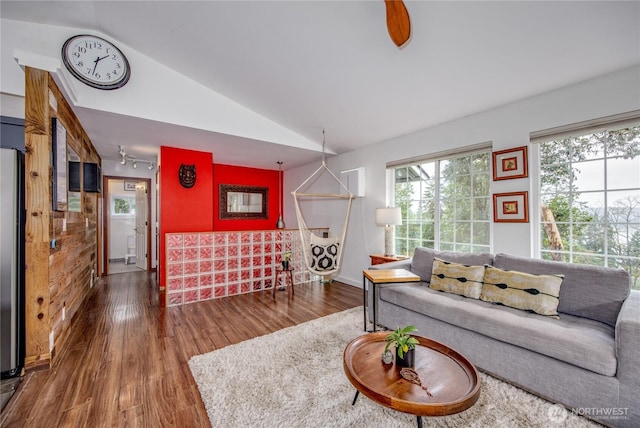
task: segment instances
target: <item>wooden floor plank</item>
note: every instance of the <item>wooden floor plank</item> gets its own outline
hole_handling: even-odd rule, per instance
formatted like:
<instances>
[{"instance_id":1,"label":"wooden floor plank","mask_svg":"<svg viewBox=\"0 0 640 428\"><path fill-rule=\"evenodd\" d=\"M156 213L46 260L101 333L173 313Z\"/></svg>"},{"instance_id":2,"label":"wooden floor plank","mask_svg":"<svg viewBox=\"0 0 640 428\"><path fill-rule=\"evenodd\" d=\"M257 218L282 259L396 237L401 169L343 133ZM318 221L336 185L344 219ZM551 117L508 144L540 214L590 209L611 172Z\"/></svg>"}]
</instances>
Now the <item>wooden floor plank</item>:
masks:
<instances>
[{"instance_id":1,"label":"wooden floor plank","mask_svg":"<svg viewBox=\"0 0 640 428\"><path fill-rule=\"evenodd\" d=\"M0 415L0 427L90 427L209 426L208 418L187 362L191 357L363 304L361 290L338 282L330 284L313 283L296 286L294 296L288 299L287 292L276 291L274 298L269 290L170 308L161 308L154 274L136 272L112 275L100 281L96 292L74 318L68 344L57 358L54 367L48 370L28 373L17 392Z\"/></svg>"}]
</instances>

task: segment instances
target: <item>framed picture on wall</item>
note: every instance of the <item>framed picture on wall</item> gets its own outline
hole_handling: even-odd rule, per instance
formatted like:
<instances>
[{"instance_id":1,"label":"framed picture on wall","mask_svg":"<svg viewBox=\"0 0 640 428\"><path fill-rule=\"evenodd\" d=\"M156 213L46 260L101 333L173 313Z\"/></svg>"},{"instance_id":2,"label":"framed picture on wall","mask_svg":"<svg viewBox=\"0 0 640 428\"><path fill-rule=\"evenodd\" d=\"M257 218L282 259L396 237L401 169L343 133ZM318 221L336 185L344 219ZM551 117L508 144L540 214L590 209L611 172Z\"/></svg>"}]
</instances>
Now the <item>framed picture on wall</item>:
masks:
<instances>
[{"instance_id":1,"label":"framed picture on wall","mask_svg":"<svg viewBox=\"0 0 640 428\"><path fill-rule=\"evenodd\" d=\"M528 223L528 194L527 190L522 192L500 193L493 194L494 222L509 222Z\"/></svg>"},{"instance_id":2,"label":"framed picture on wall","mask_svg":"<svg viewBox=\"0 0 640 428\"><path fill-rule=\"evenodd\" d=\"M135 191L136 183L138 182L134 181L124 181L124 190L127 191Z\"/></svg>"},{"instance_id":3,"label":"framed picture on wall","mask_svg":"<svg viewBox=\"0 0 640 428\"><path fill-rule=\"evenodd\" d=\"M493 165L493 181L520 178L525 178L528 176L527 157L527 146L517 147L517 148L499 151L492 153Z\"/></svg>"},{"instance_id":4,"label":"framed picture on wall","mask_svg":"<svg viewBox=\"0 0 640 428\"><path fill-rule=\"evenodd\" d=\"M67 211L67 135L65 127L55 117L51 119L52 152L51 150L53 171L52 184L52 209L55 211Z\"/></svg>"}]
</instances>

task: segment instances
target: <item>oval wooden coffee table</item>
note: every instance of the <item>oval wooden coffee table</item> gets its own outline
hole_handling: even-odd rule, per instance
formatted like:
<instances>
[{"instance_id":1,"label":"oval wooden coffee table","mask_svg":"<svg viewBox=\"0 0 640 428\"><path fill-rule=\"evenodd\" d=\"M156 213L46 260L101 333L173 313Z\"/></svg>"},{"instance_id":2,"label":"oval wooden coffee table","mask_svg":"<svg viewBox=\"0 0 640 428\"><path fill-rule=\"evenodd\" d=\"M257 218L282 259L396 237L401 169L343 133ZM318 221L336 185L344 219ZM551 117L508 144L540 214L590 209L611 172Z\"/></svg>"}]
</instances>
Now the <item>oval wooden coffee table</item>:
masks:
<instances>
[{"instance_id":1,"label":"oval wooden coffee table","mask_svg":"<svg viewBox=\"0 0 640 428\"><path fill-rule=\"evenodd\" d=\"M475 404L480 394L480 383L477 369L464 356L440 343L423 337L415 336L419 343L416 347L414 370L418 373L422 385L427 388L429 394L419 385L409 382L400 376L400 368L393 363L385 365L381 359L386 344L384 339L390 332L379 332L363 335L351 341L344 350L343 365L347 378L357 390L353 403L354 405L360 392L377 403L390 408L417 416L418 427L422 427L422 416L441 416L453 414L463 411Z\"/></svg>"}]
</instances>

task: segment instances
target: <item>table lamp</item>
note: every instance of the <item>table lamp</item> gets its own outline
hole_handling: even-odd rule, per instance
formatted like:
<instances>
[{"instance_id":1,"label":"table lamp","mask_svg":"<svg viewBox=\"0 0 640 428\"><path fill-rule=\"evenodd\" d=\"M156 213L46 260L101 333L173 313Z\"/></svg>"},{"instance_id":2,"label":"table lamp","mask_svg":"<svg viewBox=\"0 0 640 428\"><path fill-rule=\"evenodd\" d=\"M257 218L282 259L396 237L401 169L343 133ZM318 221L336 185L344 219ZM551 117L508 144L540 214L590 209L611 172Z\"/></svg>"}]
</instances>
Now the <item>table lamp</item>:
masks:
<instances>
[{"instance_id":1,"label":"table lamp","mask_svg":"<svg viewBox=\"0 0 640 428\"><path fill-rule=\"evenodd\" d=\"M385 208L377 208L375 218L377 226L385 226L385 256L393 256L395 252L395 238L394 233L395 225L402 225L402 220L401 209L398 207L387 207Z\"/></svg>"}]
</instances>

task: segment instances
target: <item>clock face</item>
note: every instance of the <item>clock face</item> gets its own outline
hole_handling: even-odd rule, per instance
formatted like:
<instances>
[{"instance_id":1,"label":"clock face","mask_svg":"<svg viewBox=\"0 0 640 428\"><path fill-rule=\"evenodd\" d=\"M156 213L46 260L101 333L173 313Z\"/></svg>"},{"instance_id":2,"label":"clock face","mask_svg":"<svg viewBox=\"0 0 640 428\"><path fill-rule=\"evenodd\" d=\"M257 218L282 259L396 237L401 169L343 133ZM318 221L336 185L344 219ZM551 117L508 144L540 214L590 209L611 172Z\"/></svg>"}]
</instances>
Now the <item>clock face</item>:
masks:
<instances>
[{"instance_id":1,"label":"clock face","mask_svg":"<svg viewBox=\"0 0 640 428\"><path fill-rule=\"evenodd\" d=\"M119 88L123 86L128 82L130 75L129 63L123 53L111 43L99 37L90 35L78 35L68 39L63 46L62 51L63 62L69 71L82 82L94 88L108 90Z\"/></svg>"}]
</instances>

